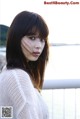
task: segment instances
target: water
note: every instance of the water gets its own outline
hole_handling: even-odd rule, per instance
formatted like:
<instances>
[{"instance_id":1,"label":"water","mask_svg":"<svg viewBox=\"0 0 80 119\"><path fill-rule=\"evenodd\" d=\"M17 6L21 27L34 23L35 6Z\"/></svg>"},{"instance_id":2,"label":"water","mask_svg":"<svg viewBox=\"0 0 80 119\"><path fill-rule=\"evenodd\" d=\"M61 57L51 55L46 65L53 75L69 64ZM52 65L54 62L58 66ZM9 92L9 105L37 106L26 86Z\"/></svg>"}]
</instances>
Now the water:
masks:
<instances>
[{"instance_id":1,"label":"water","mask_svg":"<svg viewBox=\"0 0 80 119\"><path fill-rule=\"evenodd\" d=\"M0 48L0 55L5 56L5 52L6 48L5 47L1 47L3 48Z\"/></svg>"},{"instance_id":2,"label":"water","mask_svg":"<svg viewBox=\"0 0 80 119\"><path fill-rule=\"evenodd\" d=\"M76 46L76 45L72 46L59 46L51 47L50 50L50 59L46 69L45 79L74 79L78 78L76 79L80 78L80 45Z\"/></svg>"}]
</instances>

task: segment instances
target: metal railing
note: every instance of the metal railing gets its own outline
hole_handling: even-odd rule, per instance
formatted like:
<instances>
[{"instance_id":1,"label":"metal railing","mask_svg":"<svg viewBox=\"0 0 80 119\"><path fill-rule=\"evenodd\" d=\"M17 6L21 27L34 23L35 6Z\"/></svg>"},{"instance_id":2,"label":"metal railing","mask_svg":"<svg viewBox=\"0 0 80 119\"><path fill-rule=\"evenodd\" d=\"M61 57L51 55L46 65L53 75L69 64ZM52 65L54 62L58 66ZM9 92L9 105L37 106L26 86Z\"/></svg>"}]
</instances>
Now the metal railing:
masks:
<instances>
[{"instance_id":1,"label":"metal railing","mask_svg":"<svg viewBox=\"0 0 80 119\"><path fill-rule=\"evenodd\" d=\"M80 100L79 102L80 98L80 79L52 79L54 80L50 79L52 80L45 80L44 82L43 89L43 93L42 93L45 100L48 106L50 115L50 119L80 119Z\"/></svg>"},{"instance_id":2,"label":"metal railing","mask_svg":"<svg viewBox=\"0 0 80 119\"><path fill-rule=\"evenodd\" d=\"M71 88L80 88L80 79L55 79L53 80L44 80L43 89L63 89L68 88L66 89Z\"/></svg>"}]
</instances>

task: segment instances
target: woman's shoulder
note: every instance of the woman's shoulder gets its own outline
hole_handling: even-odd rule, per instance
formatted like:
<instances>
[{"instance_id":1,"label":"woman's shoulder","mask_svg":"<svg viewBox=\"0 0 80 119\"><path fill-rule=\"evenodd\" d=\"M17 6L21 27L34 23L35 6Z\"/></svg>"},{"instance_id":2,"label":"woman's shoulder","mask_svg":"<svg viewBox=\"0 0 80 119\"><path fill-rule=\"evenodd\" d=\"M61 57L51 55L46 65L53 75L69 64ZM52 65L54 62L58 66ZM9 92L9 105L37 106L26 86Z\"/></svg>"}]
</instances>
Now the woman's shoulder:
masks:
<instances>
[{"instance_id":1,"label":"woman's shoulder","mask_svg":"<svg viewBox=\"0 0 80 119\"><path fill-rule=\"evenodd\" d=\"M32 89L33 87L33 85L29 75L28 74L28 73L21 69L7 69L1 73L0 80L1 84L0 85L7 85L7 87L15 88L15 87L19 88L21 86L23 88L31 89L30 88Z\"/></svg>"},{"instance_id":2,"label":"woman's shoulder","mask_svg":"<svg viewBox=\"0 0 80 119\"><path fill-rule=\"evenodd\" d=\"M0 81L1 79L7 81L8 80L9 81L13 79L13 81L16 80L22 79L21 80L25 79L29 79L30 81L30 77L29 74L25 71L21 69L16 69L18 68L14 69L7 69L7 68L1 72L0 75Z\"/></svg>"},{"instance_id":3,"label":"woman's shoulder","mask_svg":"<svg viewBox=\"0 0 80 119\"><path fill-rule=\"evenodd\" d=\"M18 76L18 78L23 80L24 79L30 79L30 77L28 73L22 69L12 69L11 73L12 71L12 75L13 75L17 78Z\"/></svg>"}]
</instances>

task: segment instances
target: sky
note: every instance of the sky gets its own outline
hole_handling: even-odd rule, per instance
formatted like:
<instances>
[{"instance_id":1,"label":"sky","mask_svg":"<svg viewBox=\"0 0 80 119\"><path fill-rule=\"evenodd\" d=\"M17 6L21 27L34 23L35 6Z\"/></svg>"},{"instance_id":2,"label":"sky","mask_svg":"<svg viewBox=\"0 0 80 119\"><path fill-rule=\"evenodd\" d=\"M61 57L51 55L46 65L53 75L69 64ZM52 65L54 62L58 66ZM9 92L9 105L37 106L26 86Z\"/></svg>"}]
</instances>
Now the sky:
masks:
<instances>
[{"instance_id":1,"label":"sky","mask_svg":"<svg viewBox=\"0 0 80 119\"><path fill-rule=\"evenodd\" d=\"M49 41L53 43L65 43L76 44L74 43L80 44L80 3L78 4L68 4L67 6L67 3L69 3L71 2L70 0L67 0L66 3L65 2L65 0L60 0L56 1L57 3L60 2L64 2L65 4L49 4L44 4L44 2L52 2L49 0L0 0L0 24L4 24L5 25L10 26L11 23L15 16L20 12L26 10L38 13L39 14L44 18L49 28ZM79 0L74 0L76 1L72 1L72 2L79 2Z\"/></svg>"}]
</instances>

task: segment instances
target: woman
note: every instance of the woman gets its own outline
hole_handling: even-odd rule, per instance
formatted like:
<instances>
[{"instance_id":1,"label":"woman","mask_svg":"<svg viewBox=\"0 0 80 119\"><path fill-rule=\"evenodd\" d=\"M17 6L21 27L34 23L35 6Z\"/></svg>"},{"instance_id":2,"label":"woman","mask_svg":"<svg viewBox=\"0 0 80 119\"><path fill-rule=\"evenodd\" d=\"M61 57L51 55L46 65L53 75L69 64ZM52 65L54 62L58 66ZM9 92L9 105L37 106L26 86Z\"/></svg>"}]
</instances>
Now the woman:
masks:
<instances>
[{"instance_id":1,"label":"woman","mask_svg":"<svg viewBox=\"0 0 80 119\"><path fill-rule=\"evenodd\" d=\"M0 106L9 106L13 107L13 119L49 119L47 107L41 96L40 91L42 88L44 79L44 75L45 67L47 63L49 55L48 39L48 35L49 33L48 28L45 22L41 16L36 13L26 11L22 11L24 12L19 13L14 19L9 29L8 35L7 37L6 56L7 65L6 66L6 70L5 70L1 73L0 80Z\"/></svg>"}]
</instances>

